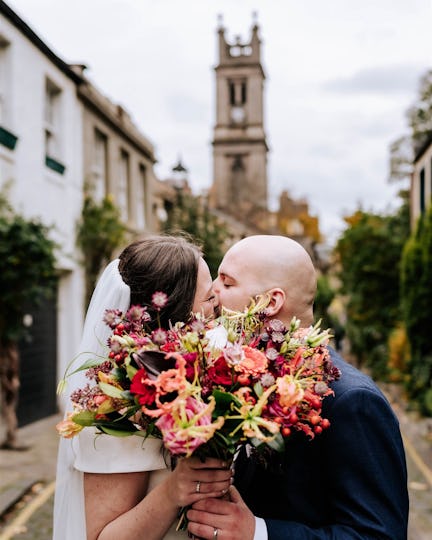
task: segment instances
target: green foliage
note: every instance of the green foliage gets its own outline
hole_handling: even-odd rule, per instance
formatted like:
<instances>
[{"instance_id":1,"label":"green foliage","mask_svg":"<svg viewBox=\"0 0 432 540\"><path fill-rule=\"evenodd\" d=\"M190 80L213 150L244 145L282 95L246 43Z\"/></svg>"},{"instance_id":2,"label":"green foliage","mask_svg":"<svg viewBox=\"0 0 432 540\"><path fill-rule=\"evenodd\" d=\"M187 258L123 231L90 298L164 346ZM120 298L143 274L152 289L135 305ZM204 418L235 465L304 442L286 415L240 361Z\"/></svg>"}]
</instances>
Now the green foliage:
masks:
<instances>
[{"instance_id":1,"label":"green foliage","mask_svg":"<svg viewBox=\"0 0 432 540\"><path fill-rule=\"evenodd\" d=\"M26 330L22 323L23 316L30 305L38 305L53 293L57 281L54 252L57 245L49 237L49 228L36 219L27 219L13 212L2 194L0 208L0 288L1 292L0 305L0 340L2 345L18 341L25 334Z\"/></svg>"},{"instance_id":2,"label":"green foliage","mask_svg":"<svg viewBox=\"0 0 432 540\"><path fill-rule=\"evenodd\" d=\"M86 289L86 302L89 302L101 269L109 262L115 250L122 245L125 239L127 228L121 221L120 214L111 197L105 197L100 203L96 203L91 196L85 196L81 218L77 225L77 245L81 249L83 256L83 265L85 269Z\"/></svg>"},{"instance_id":3,"label":"green foliage","mask_svg":"<svg viewBox=\"0 0 432 540\"><path fill-rule=\"evenodd\" d=\"M389 334L401 317L399 303L399 267L402 248L408 234L408 215L406 194L402 194L404 199L400 209L394 216L386 216L359 211L346 220L349 225L337 243L336 250L340 264L341 291L347 298L347 319L346 330L353 354L357 357L359 364L370 367L374 378L385 378L387 374L387 345Z\"/></svg>"},{"instance_id":4,"label":"green foliage","mask_svg":"<svg viewBox=\"0 0 432 540\"><path fill-rule=\"evenodd\" d=\"M344 334L344 328L337 316L329 311L329 308L333 301L336 295L336 291L332 286L329 277L325 274L321 274L317 280L317 291L314 303L314 315L315 321L321 320L321 328L329 328L334 338L336 348L339 348L340 342Z\"/></svg>"},{"instance_id":5,"label":"green foliage","mask_svg":"<svg viewBox=\"0 0 432 540\"><path fill-rule=\"evenodd\" d=\"M164 225L164 231L172 233L186 233L191 236L193 240L201 246L207 263L213 277L217 277L217 271L224 254L224 244L229 235L227 228L218 219L215 215L211 213L200 197L178 190L177 189L175 202L168 210L168 218Z\"/></svg>"},{"instance_id":6,"label":"green foliage","mask_svg":"<svg viewBox=\"0 0 432 540\"><path fill-rule=\"evenodd\" d=\"M431 400L428 392L432 384L432 343L431 339L432 315L432 205L426 214L420 217L415 231L404 246L401 270L402 311L411 350L411 361L408 366L409 370L408 389L410 396L419 402L425 413L432 415L432 410L429 406Z\"/></svg>"}]
</instances>

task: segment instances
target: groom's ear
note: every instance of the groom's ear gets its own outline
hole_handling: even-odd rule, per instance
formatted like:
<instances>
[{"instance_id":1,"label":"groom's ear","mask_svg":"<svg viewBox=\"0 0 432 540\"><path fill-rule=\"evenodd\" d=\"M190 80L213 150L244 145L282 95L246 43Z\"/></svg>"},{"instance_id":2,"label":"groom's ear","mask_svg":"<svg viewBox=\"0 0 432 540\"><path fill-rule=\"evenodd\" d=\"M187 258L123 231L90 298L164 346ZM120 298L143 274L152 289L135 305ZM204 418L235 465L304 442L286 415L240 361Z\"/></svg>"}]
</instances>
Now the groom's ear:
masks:
<instances>
[{"instance_id":1,"label":"groom's ear","mask_svg":"<svg viewBox=\"0 0 432 540\"><path fill-rule=\"evenodd\" d=\"M266 308L266 312L268 316L273 317L277 316L282 309L284 305L286 297L285 293L282 289L278 288L273 288L266 292L269 296L270 300L268 305Z\"/></svg>"}]
</instances>

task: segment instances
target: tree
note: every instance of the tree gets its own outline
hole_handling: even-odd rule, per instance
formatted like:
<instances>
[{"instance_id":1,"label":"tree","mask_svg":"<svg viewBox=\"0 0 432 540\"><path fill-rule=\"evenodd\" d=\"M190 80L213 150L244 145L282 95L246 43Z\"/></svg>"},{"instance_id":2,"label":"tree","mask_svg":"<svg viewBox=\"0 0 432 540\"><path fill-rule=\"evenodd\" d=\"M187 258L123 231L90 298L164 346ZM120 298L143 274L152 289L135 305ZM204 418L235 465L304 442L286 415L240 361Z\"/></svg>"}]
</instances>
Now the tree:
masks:
<instances>
[{"instance_id":1,"label":"tree","mask_svg":"<svg viewBox=\"0 0 432 540\"><path fill-rule=\"evenodd\" d=\"M430 206L428 212L419 218L416 229L404 246L401 270L402 311L410 346L411 354L411 359L408 365L409 374L407 385L410 397L419 403L423 413L432 415L432 344L430 336L432 322L432 206Z\"/></svg>"},{"instance_id":2,"label":"tree","mask_svg":"<svg viewBox=\"0 0 432 540\"><path fill-rule=\"evenodd\" d=\"M336 251L340 265L341 293L347 296L347 316L346 331L352 350L360 366L364 365L371 368L373 376L377 378L385 378L387 371L387 343L390 333L401 318L399 302L399 271L402 249L409 232L407 193L403 193L403 204L395 215L391 216L369 213L359 210L346 219L348 227L338 241Z\"/></svg>"},{"instance_id":3,"label":"tree","mask_svg":"<svg viewBox=\"0 0 432 540\"><path fill-rule=\"evenodd\" d=\"M409 133L399 137L391 144L389 149L390 153L389 182L405 180L409 180L413 170L413 163L415 155L431 137L432 131L432 70L429 70L421 77L419 86L418 97L416 101L406 112L406 116L408 121Z\"/></svg>"},{"instance_id":4,"label":"tree","mask_svg":"<svg viewBox=\"0 0 432 540\"><path fill-rule=\"evenodd\" d=\"M19 356L18 341L27 334L23 321L23 317L29 304L37 306L54 291L57 280L55 266L55 243L49 239L49 229L36 219L27 219L14 213L3 196L0 206L0 288L2 292L0 300L0 375L2 398L2 411L6 425L6 435L2 448L16 448L17 420L16 411L19 389Z\"/></svg>"},{"instance_id":5,"label":"tree","mask_svg":"<svg viewBox=\"0 0 432 540\"><path fill-rule=\"evenodd\" d=\"M336 349L340 350L341 341L344 335L344 328L337 315L331 312L329 309L336 296L336 290L331 284L329 276L326 274L320 274L317 279L317 291L314 303L314 317L316 321L321 320L321 329L330 328L334 339Z\"/></svg>"},{"instance_id":6,"label":"tree","mask_svg":"<svg viewBox=\"0 0 432 540\"><path fill-rule=\"evenodd\" d=\"M168 210L168 218L164 225L164 231L174 233L186 233L191 236L193 240L199 244L203 250L204 256L213 277L217 277L217 271L224 254L224 249L225 243L229 235L227 228L208 208L202 198L178 189L176 193L174 204Z\"/></svg>"},{"instance_id":7,"label":"tree","mask_svg":"<svg viewBox=\"0 0 432 540\"><path fill-rule=\"evenodd\" d=\"M411 130L411 135L414 151L417 152L428 139L432 132L432 70L428 70L420 79L419 92L418 98L416 102L407 112L407 116Z\"/></svg>"},{"instance_id":8,"label":"tree","mask_svg":"<svg viewBox=\"0 0 432 540\"><path fill-rule=\"evenodd\" d=\"M109 262L114 252L124 241L127 229L120 219L120 213L110 196L105 197L100 203L96 203L92 197L87 195L84 200L81 218L77 225L77 245L81 249L83 256L83 264L85 271L85 293L86 305L88 305L101 269Z\"/></svg>"}]
</instances>

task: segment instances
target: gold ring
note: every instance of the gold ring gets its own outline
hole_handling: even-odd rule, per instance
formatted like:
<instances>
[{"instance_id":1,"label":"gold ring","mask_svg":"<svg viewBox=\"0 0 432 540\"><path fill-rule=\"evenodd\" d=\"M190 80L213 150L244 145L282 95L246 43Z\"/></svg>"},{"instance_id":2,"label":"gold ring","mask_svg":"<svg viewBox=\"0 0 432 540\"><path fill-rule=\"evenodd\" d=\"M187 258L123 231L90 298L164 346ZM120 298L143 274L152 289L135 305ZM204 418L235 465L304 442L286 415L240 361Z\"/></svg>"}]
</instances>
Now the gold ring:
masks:
<instances>
[{"instance_id":1,"label":"gold ring","mask_svg":"<svg viewBox=\"0 0 432 540\"><path fill-rule=\"evenodd\" d=\"M217 540L219 531L218 530L217 528L214 528L213 535L213 539Z\"/></svg>"},{"instance_id":2,"label":"gold ring","mask_svg":"<svg viewBox=\"0 0 432 540\"><path fill-rule=\"evenodd\" d=\"M201 483L200 481L197 481L196 486L196 493L200 493L200 489Z\"/></svg>"}]
</instances>

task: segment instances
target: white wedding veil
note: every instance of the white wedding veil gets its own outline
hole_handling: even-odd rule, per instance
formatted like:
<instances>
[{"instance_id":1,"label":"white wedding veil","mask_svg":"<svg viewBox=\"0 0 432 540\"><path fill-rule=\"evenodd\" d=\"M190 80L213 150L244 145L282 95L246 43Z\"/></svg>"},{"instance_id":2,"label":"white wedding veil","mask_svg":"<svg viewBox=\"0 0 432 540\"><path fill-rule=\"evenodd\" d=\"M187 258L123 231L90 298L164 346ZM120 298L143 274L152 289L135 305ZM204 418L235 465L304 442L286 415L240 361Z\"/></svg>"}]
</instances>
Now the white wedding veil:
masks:
<instances>
[{"instance_id":1,"label":"white wedding veil","mask_svg":"<svg viewBox=\"0 0 432 540\"><path fill-rule=\"evenodd\" d=\"M71 367L70 372L82 365L86 360L101 356L101 361L107 350L107 340L112 331L102 320L107 309L117 309L124 312L130 307L130 287L124 283L118 269L119 259L110 262L103 272L94 291L86 314L81 341L74 361ZM59 444L56 479L56 487L54 505L53 540L80 540L86 538L83 487L83 473L75 469L73 465L75 456L71 439L65 439L61 438ZM69 377L66 391L68 396L76 389L85 385L86 381L84 370ZM73 409L69 398L66 404L66 413Z\"/></svg>"}]
</instances>

